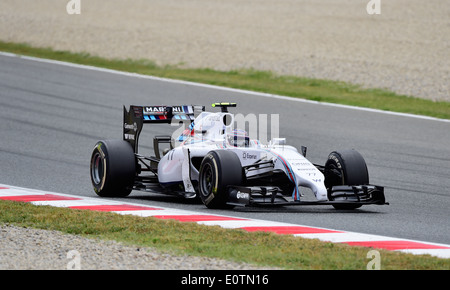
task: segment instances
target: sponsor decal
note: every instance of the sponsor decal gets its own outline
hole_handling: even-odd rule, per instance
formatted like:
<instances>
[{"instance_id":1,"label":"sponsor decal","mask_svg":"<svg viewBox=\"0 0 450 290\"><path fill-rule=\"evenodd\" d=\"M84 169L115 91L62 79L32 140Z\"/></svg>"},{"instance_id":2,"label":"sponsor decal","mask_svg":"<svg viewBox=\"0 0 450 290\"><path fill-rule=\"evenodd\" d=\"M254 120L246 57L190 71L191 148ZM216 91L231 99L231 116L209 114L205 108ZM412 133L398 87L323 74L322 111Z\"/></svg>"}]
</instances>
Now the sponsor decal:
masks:
<instances>
[{"instance_id":1,"label":"sponsor decal","mask_svg":"<svg viewBox=\"0 0 450 290\"><path fill-rule=\"evenodd\" d=\"M249 194L247 193L245 193L238 191L236 195L237 199L243 199L248 200L249 198Z\"/></svg>"},{"instance_id":2,"label":"sponsor decal","mask_svg":"<svg viewBox=\"0 0 450 290\"><path fill-rule=\"evenodd\" d=\"M257 154L252 154L248 152L244 151L242 154L242 158L246 160L257 160L258 158Z\"/></svg>"},{"instance_id":3,"label":"sponsor decal","mask_svg":"<svg viewBox=\"0 0 450 290\"><path fill-rule=\"evenodd\" d=\"M339 169L342 169L342 166L339 160L336 156L332 155L329 157L329 158L333 160L336 164Z\"/></svg>"},{"instance_id":4,"label":"sponsor decal","mask_svg":"<svg viewBox=\"0 0 450 290\"><path fill-rule=\"evenodd\" d=\"M132 130L136 131L137 129L137 123L135 122L132 124L130 124L124 123L124 129L131 130Z\"/></svg>"},{"instance_id":5,"label":"sponsor decal","mask_svg":"<svg viewBox=\"0 0 450 290\"><path fill-rule=\"evenodd\" d=\"M175 113L183 113L184 111L182 106L173 106L172 108L172 112Z\"/></svg>"},{"instance_id":6,"label":"sponsor decal","mask_svg":"<svg viewBox=\"0 0 450 290\"><path fill-rule=\"evenodd\" d=\"M145 113L164 113L166 108L165 106L146 106L148 107L143 107L144 114Z\"/></svg>"},{"instance_id":7,"label":"sponsor decal","mask_svg":"<svg viewBox=\"0 0 450 290\"><path fill-rule=\"evenodd\" d=\"M143 107L144 114L145 113L165 113L167 108L167 106L145 106L147 107ZM175 113L184 113L185 111L183 108L183 106L172 106L172 112Z\"/></svg>"}]
</instances>

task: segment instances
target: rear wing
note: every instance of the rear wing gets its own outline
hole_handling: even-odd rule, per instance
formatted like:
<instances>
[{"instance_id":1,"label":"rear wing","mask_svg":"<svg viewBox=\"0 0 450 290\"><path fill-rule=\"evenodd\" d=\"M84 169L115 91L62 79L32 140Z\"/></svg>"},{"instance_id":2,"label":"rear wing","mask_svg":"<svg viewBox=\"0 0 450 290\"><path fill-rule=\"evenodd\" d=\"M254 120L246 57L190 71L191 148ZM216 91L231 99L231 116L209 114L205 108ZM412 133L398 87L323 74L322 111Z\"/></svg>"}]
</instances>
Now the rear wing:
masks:
<instances>
[{"instance_id":1,"label":"rear wing","mask_svg":"<svg viewBox=\"0 0 450 290\"><path fill-rule=\"evenodd\" d=\"M124 107L123 139L131 144L136 154L138 151L138 139L144 123L166 124L170 124L174 121L179 122L194 122L194 111L199 110L204 110L204 106L183 105L181 106L137 106L132 105L128 110Z\"/></svg>"}]
</instances>

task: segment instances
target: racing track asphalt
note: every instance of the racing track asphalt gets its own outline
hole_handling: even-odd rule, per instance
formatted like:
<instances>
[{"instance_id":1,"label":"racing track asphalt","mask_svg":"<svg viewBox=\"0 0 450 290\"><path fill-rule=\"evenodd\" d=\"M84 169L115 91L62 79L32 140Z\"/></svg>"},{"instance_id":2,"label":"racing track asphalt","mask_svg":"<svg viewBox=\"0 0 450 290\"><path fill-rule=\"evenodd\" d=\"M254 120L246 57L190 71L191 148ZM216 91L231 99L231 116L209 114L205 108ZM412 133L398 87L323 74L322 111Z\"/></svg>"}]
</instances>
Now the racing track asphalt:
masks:
<instances>
[{"instance_id":1,"label":"racing track asphalt","mask_svg":"<svg viewBox=\"0 0 450 290\"><path fill-rule=\"evenodd\" d=\"M4 55L0 56L0 183L55 192L94 197L89 175L89 161L92 148L97 140L121 138L122 128L122 105L197 104L206 105L219 101L230 101L239 103L235 113L280 114L280 137L287 137L287 143L299 147L303 145L308 147L307 157L314 163L323 164L331 151L344 148L355 148L364 156L368 165L371 183L385 186L388 206L366 206L354 211L337 211L328 206L290 207L272 209L236 208L232 210L213 210L216 214L284 222L439 243L450 243L450 221L449 217L450 197L450 123L318 104L263 97L254 94L130 76L26 59ZM201 204L171 196L149 193L133 192L125 201L212 213ZM166 125L146 125L143 132L143 140L148 140L151 134L166 134L174 129ZM151 151L151 145L142 142L144 153Z\"/></svg>"}]
</instances>

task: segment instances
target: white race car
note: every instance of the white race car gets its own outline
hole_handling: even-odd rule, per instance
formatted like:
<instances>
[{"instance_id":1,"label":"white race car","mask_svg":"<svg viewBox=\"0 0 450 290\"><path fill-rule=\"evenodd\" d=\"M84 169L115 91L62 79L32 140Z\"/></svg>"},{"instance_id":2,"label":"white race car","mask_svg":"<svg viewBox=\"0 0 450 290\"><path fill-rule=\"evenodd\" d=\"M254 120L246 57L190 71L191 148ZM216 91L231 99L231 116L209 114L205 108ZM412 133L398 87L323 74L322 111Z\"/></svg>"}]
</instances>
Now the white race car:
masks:
<instances>
[{"instance_id":1,"label":"white race car","mask_svg":"<svg viewBox=\"0 0 450 290\"><path fill-rule=\"evenodd\" d=\"M239 205L243 206L282 205L331 205L338 209L354 209L367 204L386 204L383 187L369 184L369 178L366 164L362 156L355 150L333 151L324 165L315 165L306 159L306 147L301 147L300 153L295 147L287 145L285 138L274 138L267 144L262 144L257 140L250 139L245 131L234 128L234 115L228 112L228 107L236 107L236 103L215 103L212 107L221 108L220 112L205 112L204 106L130 106L128 111L124 106L123 140L106 140L97 142L92 153L90 169L92 183L95 191L99 196L122 197L129 195L132 190L178 194L191 198L199 197L208 208L222 208ZM154 156L143 156L138 153L138 140L144 124L170 124L174 122L187 122L187 127L177 139L169 135L153 137ZM314 194L313 200L303 200L306 187ZM201 111L195 118L196 111Z\"/></svg>"}]
</instances>

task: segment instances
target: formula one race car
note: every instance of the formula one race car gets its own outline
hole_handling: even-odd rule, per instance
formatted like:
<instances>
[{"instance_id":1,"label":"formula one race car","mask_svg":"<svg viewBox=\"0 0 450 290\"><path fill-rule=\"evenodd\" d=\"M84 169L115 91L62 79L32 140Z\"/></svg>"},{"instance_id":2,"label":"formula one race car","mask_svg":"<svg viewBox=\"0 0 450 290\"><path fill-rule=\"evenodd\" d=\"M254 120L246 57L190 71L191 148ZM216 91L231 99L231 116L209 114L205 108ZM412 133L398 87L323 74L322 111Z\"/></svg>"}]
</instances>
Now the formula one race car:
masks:
<instances>
[{"instance_id":1,"label":"formula one race car","mask_svg":"<svg viewBox=\"0 0 450 290\"><path fill-rule=\"evenodd\" d=\"M295 147L287 145L285 138L274 138L266 145L250 138L244 130L234 129L234 115L228 112L228 108L236 107L236 103L215 103L212 107L221 108L220 112L205 112L205 106L130 106L128 111L124 106L123 140L107 140L97 142L92 153L90 169L91 178L95 192L101 197L126 197L133 190L174 194L180 194L188 198L199 198L209 208L224 208L237 205L246 206L279 205L331 205L338 209L354 209L367 204L386 204L383 187L369 184L369 178L366 164L362 156L355 150L336 151L329 154L325 165L315 165L306 159L306 148L302 147L300 153ZM173 122L186 122L188 127L178 136L154 136L153 141L154 156L143 156L138 153L138 141L144 124L169 124ZM303 188L309 188L315 197L312 201L303 200ZM195 117L197 111L201 112Z\"/></svg>"}]
</instances>

